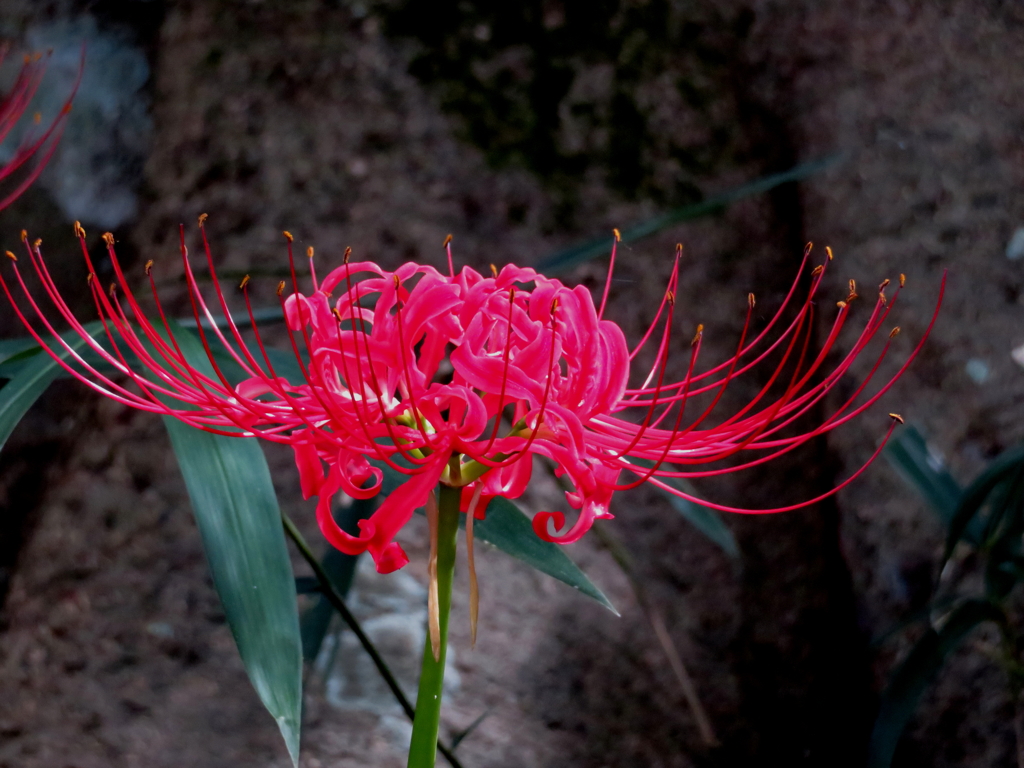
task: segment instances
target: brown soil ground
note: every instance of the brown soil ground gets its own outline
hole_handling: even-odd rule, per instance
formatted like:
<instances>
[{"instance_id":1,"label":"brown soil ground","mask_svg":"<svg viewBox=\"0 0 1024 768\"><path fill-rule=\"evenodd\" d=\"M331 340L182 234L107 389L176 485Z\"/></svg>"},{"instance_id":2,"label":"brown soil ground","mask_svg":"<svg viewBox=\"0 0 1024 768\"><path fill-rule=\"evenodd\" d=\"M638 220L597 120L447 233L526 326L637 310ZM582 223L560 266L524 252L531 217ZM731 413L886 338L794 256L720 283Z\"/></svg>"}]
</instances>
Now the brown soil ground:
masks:
<instances>
[{"instance_id":1,"label":"brown soil ground","mask_svg":"<svg viewBox=\"0 0 1024 768\"><path fill-rule=\"evenodd\" d=\"M736 126L734 160L700 184L707 194L839 149L847 158L824 174L627 248L609 311L635 339L663 288L676 240L688 248L679 290L682 327L705 324L709 361L731 354L749 290L769 313L783 296L806 240L831 244L838 256L820 316L825 317L855 277L867 296L883 277L908 276L898 315L903 355L927 325L944 269L950 276L942 317L922 356L875 411L768 471L699 486L718 501L764 506L807 497L845 477L870 455L892 409L923 428L964 480L997 452L1024 439L1024 374L1008 353L1024 342L1024 264L1003 254L1024 213L1017 191L1024 175L1024 15L1017 4L995 0L756 2L730 4L753 11L751 32L731 54L719 111ZM693 677L722 746L707 749L629 584L594 535L571 548L571 554L622 610L621 620L494 551L478 559L483 600L479 644L470 651L464 571L457 579L453 638L461 684L450 696L443 723L450 734L491 713L458 750L466 767L782 765L859 766L879 690L908 641L869 645L930 593L943 533L940 524L882 461L836 499L786 516L729 519L744 554L738 569L649 490L623 493L609 531L622 540ZM284 253L280 231L286 227L330 264L347 245L390 268L409 258L440 264L445 233L455 233L458 257L473 265L527 263L576 240L656 214L652 201L625 202L585 181L573 232L554 227L551 192L526 170L493 170L407 69L411 48L384 36L379 19L350 3L170 1L151 41L154 136L145 168L140 216L116 235L135 270L152 258L172 306L184 311L176 254L177 225L204 211L220 267L253 274L262 300L270 302ZM20 426L0 459L4 550L14 552L0 635L0 767L286 766L285 749L244 675L212 586L177 468L159 420L96 399L71 382L58 382ZM1003 672L985 653L990 639L981 635L949 664L917 715L898 761L904 765L1003 766L1014 762L1013 710ZM402 752L374 714L336 710L325 701L323 680L314 672L307 685L303 766L403 766ZM9 242L26 221L46 239L47 252L71 290L84 289L68 227L40 192L27 196L0 221ZM302 502L290 456L269 453L283 505L315 537L311 504ZM425 538L418 521L402 534L415 578L424 579ZM7 1L0 8L15 25L44 10ZM597 286L604 265L582 266L566 279ZM990 375L979 384L964 371L968 360L982 360ZM757 380L736 387L726 411L757 390ZM4 333L16 333L10 317L0 312Z\"/></svg>"}]
</instances>

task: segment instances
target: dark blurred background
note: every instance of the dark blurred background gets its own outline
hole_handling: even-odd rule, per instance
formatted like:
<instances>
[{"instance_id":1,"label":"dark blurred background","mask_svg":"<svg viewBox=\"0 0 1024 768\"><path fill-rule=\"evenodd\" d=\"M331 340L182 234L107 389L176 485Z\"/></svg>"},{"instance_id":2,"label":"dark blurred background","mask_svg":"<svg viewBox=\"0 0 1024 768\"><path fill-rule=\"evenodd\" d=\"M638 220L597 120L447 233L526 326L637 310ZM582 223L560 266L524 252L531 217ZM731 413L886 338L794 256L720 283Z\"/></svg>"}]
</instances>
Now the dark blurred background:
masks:
<instances>
[{"instance_id":1,"label":"dark blurred background","mask_svg":"<svg viewBox=\"0 0 1024 768\"><path fill-rule=\"evenodd\" d=\"M70 301L88 314L84 275L69 223L80 218L94 244L109 229L135 273L151 258L169 305L185 310L176 250L178 225L205 211L218 266L228 274L253 273L256 295L269 304L285 256L279 232L286 227L327 266L348 246L389 268L411 258L440 265L447 232L462 263L530 265L559 250L806 162L839 156L818 173L631 244L623 253L608 312L637 339L663 291L677 240L686 246L677 310L684 327L704 323L709 362L731 355L751 290L768 318L786 292L806 241L831 245L837 256L818 317L825 324L849 277L866 287L906 272L896 359L906 355L930 319L943 269L951 275L942 316L921 357L874 411L768 470L699 486L718 501L762 508L813 496L843 479L870 455L894 410L919 427L963 481L1024 436L1024 370L1010 353L1024 344L1024 203L1018 193L1024 172L1024 8L1003 0L557 0L502 3L444 0L129 0L92 2L0 0L0 31L17 52L54 49L39 109L59 106L76 74L81 43L88 45L86 69L62 146L37 186L0 215L0 248L12 247L23 227L38 237ZM489 714L458 749L466 767L862 765L880 691L914 636L885 634L927 603L938 575L944 528L883 461L838 497L800 512L763 518L728 518L743 555L735 564L648 490L619 495L610 529L622 540L689 671L721 744L708 747L623 574L593 535L569 550L624 613L620 620L493 551L479 558L483 601L479 644L469 650L464 573L456 582L453 673L445 726L450 734ZM0 767L286 766L288 755L241 669L209 578L180 478L160 423L58 381L17 430L0 459ZM984 632L955 655L911 722L896 765L1006 766L1016 761L1015 703ZM360 661L360 651L340 635L308 675L303 752L306 767L401 766L409 727ZM398 668L417 664L425 537L414 524L403 540L414 562L387 584L361 571L353 599ZM311 526L289 455L270 452L283 505ZM606 262L599 258L563 277L600 286ZM755 378L726 398L725 411L743 403L764 382ZM11 313L0 311L0 334L19 334ZM539 505L555 490L540 484L529 500Z\"/></svg>"}]
</instances>

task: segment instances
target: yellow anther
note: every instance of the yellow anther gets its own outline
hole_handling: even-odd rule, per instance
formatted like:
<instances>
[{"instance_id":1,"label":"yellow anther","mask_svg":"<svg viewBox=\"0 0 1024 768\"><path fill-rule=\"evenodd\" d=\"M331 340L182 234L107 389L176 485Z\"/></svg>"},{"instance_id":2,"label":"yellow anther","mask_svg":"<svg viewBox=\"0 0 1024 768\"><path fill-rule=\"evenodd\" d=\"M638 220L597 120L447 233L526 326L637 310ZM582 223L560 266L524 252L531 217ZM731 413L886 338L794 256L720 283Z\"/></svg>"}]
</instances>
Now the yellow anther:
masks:
<instances>
[{"instance_id":1,"label":"yellow anther","mask_svg":"<svg viewBox=\"0 0 1024 768\"><path fill-rule=\"evenodd\" d=\"M879 300L882 305L885 305L887 302L887 298L884 292L879 292Z\"/></svg>"},{"instance_id":2,"label":"yellow anther","mask_svg":"<svg viewBox=\"0 0 1024 768\"><path fill-rule=\"evenodd\" d=\"M494 263L490 264L490 269L494 278L497 278L498 274L498 272Z\"/></svg>"},{"instance_id":3,"label":"yellow anther","mask_svg":"<svg viewBox=\"0 0 1024 768\"><path fill-rule=\"evenodd\" d=\"M397 274L393 274L393 279L394 285L396 289L400 288L400 279L398 275Z\"/></svg>"},{"instance_id":4,"label":"yellow anther","mask_svg":"<svg viewBox=\"0 0 1024 768\"><path fill-rule=\"evenodd\" d=\"M7 257L11 260L17 262L17 259L18 260L16 256L12 251L8 250L6 253Z\"/></svg>"},{"instance_id":5,"label":"yellow anther","mask_svg":"<svg viewBox=\"0 0 1024 768\"><path fill-rule=\"evenodd\" d=\"M293 235L288 231L286 229L283 233L284 237L290 242L292 242L294 238L293 239Z\"/></svg>"},{"instance_id":6,"label":"yellow anther","mask_svg":"<svg viewBox=\"0 0 1024 768\"><path fill-rule=\"evenodd\" d=\"M453 238L452 234L448 234L445 239L443 245L444 248L447 248L450 243L451 243Z\"/></svg>"},{"instance_id":7,"label":"yellow anther","mask_svg":"<svg viewBox=\"0 0 1024 768\"><path fill-rule=\"evenodd\" d=\"M343 257L343 263L348 265L352 251L351 247L346 247Z\"/></svg>"},{"instance_id":8,"label":"yellow anther","mask_svg":"<svg viewBox=\"0 0 1024 768\"><path fill-rule=\"evenodd\" d=\"M201 229L204 225L208 217L208 213L201 213L198 217L198 225Z\"/></svg>"},{"instance_id":9,"label":"yellow anther","mask_svg":"<svg viewBox=\"0 0 1024 768\"><path fill-rule=\"evenodd\" d=\"M669 304L674 306L675 300L675 294L672 290L666 292L666 298Z\"/></svg>"},{"instance_id":10,"label":"yellow anther","mask_svg":"<svg viewBox=\"0 0 1024 768\"><path fill-rule=\"evenodd\" d=\"M889 285L891 281L887 278L880 283L879 287L879 291L883 290Z\"/></svg>"},{"instance_id":11,"label":"yellow anther","mask_svg":"<svg viewBox=\"0 0 1024 768\"><path fill-rule=\"evenodd\" d=\"M682 243L677 243L676 246L676 252L677 256L681 256L683 251L683 247Z\"/></svg>"},{"instance_id":12,"label":"yellow anther","mask_svg":"<svg viewBox=\"0 0 1024 768\"><path fill-rule=\"evenodd\" d=\"M896 413L889 413L889 417L901 424L905 423L903 418L900 414Z\"/></svg>"},{"instance_id":13,"label":"yellow anther","mask_svg":"<svg viewBox=\"0 0 1024 768\"><path fill-rule=\"evenodd\" d=\"M901 288L905 286L906 278L905 274L900 273L899 283Z\"/></svg>"},{"instance_id":14,"label":"yellow anther","mask_svg":"<svg viewBox=\"0 0 1024 768\"><path fill-rule=\"evenodd\" d=\"M277 290L276 292L279 297L283 294L285 287L285 283L284 281L280 281L278 285Z\"/></svg>"},{"instance_id":15,"label":"yellow anther","mask_svg":"<svg viewBox=\"0 0 1024 768\"><path fill-rule=\"evenodd\" d=\"M37 249L41 246L42 242L42 238L38 238L33 242L33 246L36 250Z\"/></svg>"},{"instance_id":16,"label":"yellow anther","mask_svg":"<svg viewBox=\"0 0 1024 768\"><path fill-rule=\"evenodd\" d=\"M808 242L805 247L804 252L804 256L805 258L809 256L813 248L813 242Z\"/></svg>"},{"instance_id":17,"label":"yellow anther","mask_svg":"<svg viewBox=\"0 0 1024 768\"><path fill-rule=\"evenodd\" d=\"M613 228L613 232L616 242L620 242L621 240L621 236L620 232L617 228Z\"/></svg>"},{"instance_id":18,"label":"yellow anther","mask_svg":"<svg viewBox=\"0 0 1024 768\"><path fill-rule=\"evenodd\" d=\"M107 232L103 234L102 238L108 246L113 247L115 240L114 236L111 232Z\"/></svg>"},{"instance_id":19,"label":"yellow anther","mask_svg":"<svg viewBox=\"0 0 1024 768\"><path fill-rule=\"evenodd\" d=\"M854 293L850 293L847 297L845 301L849 303L858 298L858 294Z\"/></svg>"},{"instance_id":20,"label":"yellow anther","mask_svg":"<svg viewBox=\"0 0 1024 768\"><path fill-rule=\"evenodd\" d=\"M343 320L340 312L336 307L332 307L331 310L332 314L339 323Z\"/></svg>"},{"instance_id":21,"label":"yellow anther","mask_svg":"<svg viewBox=\"0 0 1024 768\"><path fill-rule=\"evenodd\" d=\"M701 340L704 328L703 324L698 324L695 334L691 342L691 345L696 345Z\"/></svg>"},{"instance_id":22,"label":"yellow anther","mask_svg":"<svg viewBox=\"0 0 1024 768\"><path fill-rule=\"evenodd\" d=\"M824 265L818 265L814 267L811 273L812 277L816 277L822 274L824 270Z\"/></svg>"},{"instance_id":23,"label":"yellow anther","mask_svg":"<svg viewBox=\"0 0 1024 768\"><path fill-rule=\"evenodd\" d=\"M748 304L749 308L753 309L756 304L755 296L752 292L748 294Z\"/></svg>"},{"instance_id":24,"label":"yellow anther","mask_svg":"<svg viewBox=\"0 0 1024 768\"><path fill-rule=\"evenodd\" d=\"M90 272L87 276L87 284L91 284L92 282L95 278L95 274Z\"/></svg>"},{"instance_id":25,"label":"yellow anther","mask_svg":"<svg viewBox=\"0 0 1024 768\"><path fill-rule=\"evenodd\" d=\"M112 282L109 287L108 293L111 298L115 297L117 287L116 283Z\"/></svg>"},{"instance_id":26,"label":"yellow anther","mask_svg":"<svg viewBox=\"0 0 1024 768\"><path fill-rule=\"evenodd\" d=\"M559 305L559 300L557 297L553 299L551 306L551 312L553 317Z\"/></svg>"},{"instance_id":27,"label":"yellow anther","mask_svg":"<svg viewBox=\"0 0 1024 768\"><path fill-rule=\"evenodd\" d=\"M515 287L510 287L509 292L509 300L510 302L514 301L515 295Z\"/></svg>"},{"instance_id":28,"label":"yellow anther","mask_svg":"<svg viewBox=\"0 0 1024 768\"><path fill-rule=\"evenodd\" d=\"M307 258L312 259L314 255L314 250L313 246L309 246L307 249Z\"/></svg>"},{"instance_id":29,"label":"yellow anther","mask_svg":"<svg viewBox=\"0 0 1024 768\"><path fill-rule=\"evenodd\" d=\"M240 290L244 290L247 286L250 280L250 275L246 274L243 278L240 283L239 288Z\"/></svg>"},{"instance_id":30,"label":"yellow anther","mask_svg":"<svg viewBox=\"0 0 1024 768\"><path fill-rule=\"evenodd\" d=\"M898 334L899 336L900 330L901 330L899 326L896 326L890 331L889 336L890 339L895 338Z\"/></svg>"},{"instance_id":31,"label":"yellow anther","mask_svg":"<svg viewBox=\"0 0 1024 768\"><path fill-rule=\"evenodd\" d=\"M855 280L851 279L848 282L849 287L849 291L852 295L856 293L856 285Z\"/></svg>"},{"instance_id":32,"label":"yellow anther","mask_svg":"<svg viewBox=\"0 0 1024 768\"><path fill-rule=\"evenodd\" d=\"M146 262L144 269L146 276L150 275L154 262L152 259L151 259Z\"/></svg>"},{"instance_id":33,"label":"yellow anther","mask_svg":"<svg viewBox=\"0 0 1024 768\"><path fill-rule=\"evenodd\" d=\"M841 310L846 308L848 305L846 301L841 300L837 302L837 308L838 306Z\"/></svg>"},{"instance_id":34,"label":"yellow anther","mask_svg":"<svg viewBox=\"0 0 1024 768\"><path fill-rule=\"evenodd\" d=\"M23 229L22 231L21 229L21 234L20 239L24 242L28 243L28 235L27 230Z\"/></svg>"},{"instance_id":35,"label":"yellow anther","mask_svg":"<svg viewBox=\"0 0 1024 768\"><path fill-rule=\"evenodd\" d=\"M81 239L85 239L86 235L85 231L79 221L75 221L74 226L74 230L75 236Z\"/></svg>"}]
</instances>

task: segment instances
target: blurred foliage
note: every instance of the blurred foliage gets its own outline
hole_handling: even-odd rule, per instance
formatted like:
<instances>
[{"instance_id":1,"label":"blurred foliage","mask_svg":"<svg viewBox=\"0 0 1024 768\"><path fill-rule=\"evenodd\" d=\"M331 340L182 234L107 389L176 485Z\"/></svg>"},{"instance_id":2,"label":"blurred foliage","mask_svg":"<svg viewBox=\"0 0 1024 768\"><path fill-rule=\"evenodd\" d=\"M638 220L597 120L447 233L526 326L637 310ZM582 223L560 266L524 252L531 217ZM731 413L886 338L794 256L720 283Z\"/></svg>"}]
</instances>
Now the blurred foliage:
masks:
<instances>
[{"instance_id":1,"label":"blurred foliage","mask_svg":"<svg viewBox=\"0 0 1024 768\"><path fill-rule=\"evenodd\" d=\"M904 623L903 630L923 629L883 693L869 749L868 768L886 768L892 763L901 734L926 689L946 660L979 626L992 623L999 629L997 644L984 650L1005 669L1018 720L1022 717L1021 700L1024 689L1024 617L1021 613L1019 584L1024 583L1024 445L1004 452L962 490L936 453L929 449L922 435L911 426L886 446L885 455L902 477L920 494L947 529L946 547L939 567L940 581L926 610Z\"/></svg>"},{"instance_id":2,"label":"blurred foliage","mask_svg":"<svg viewBox=\"0 0 1024 768\"><path fill-rule=\"evenodd\" d=\"M466 139L481 148L494 166L517 164L540 176L569 208L581 180L596 176L623 198L650 198L661 204L684 204L700 198L695 180L720 165L732 151L735 120L721 95L729 93L735 53L755 18L749 9L732 14L707 1L566 0L559 2L488 3L481 0L394 0L378 8L388 35L418 41L409 72L438 93L443 109L456 117Z\"/></svg>"}]
</instances>

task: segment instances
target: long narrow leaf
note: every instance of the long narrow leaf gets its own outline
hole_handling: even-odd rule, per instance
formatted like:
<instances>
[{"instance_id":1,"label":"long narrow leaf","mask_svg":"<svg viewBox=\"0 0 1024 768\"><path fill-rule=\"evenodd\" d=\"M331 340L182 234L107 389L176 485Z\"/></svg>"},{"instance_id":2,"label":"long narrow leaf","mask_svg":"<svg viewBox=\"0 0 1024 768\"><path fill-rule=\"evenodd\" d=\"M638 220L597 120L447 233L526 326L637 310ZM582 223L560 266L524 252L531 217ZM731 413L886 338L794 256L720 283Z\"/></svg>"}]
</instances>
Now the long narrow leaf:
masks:
<instances>
[{"instance_id":1,"label":"long narrow leaf","mask_svg":"<svg viewBox=\"0 0 1024 768\"><path fill-rule=\"evenodd\" d=\"M256 439L220 436L200 431L168 416L164 420L186 484L216 589L248 675L262 702L277 722L294 764L298 766L301 702L302 647L295 595L295 582L281 524L280 511L267 462ZM193 365L209 371L209 363L196 336L179 327L172 329L184 353Z\"/></svg>"},{"instance_id":2,"label":"long narrow leaf","mask_svg":"<svg viewBox=\"0 0 1024 768\"><path fill-rule=\"evenodd\" d=\"M39 354L32 357L20 367L8 382L0 391L0 450L4 446L12 431L31 406L63 371L60 365L48 354ZM85 339L73 334L67 337L67 344L75 350L81 349L85 344ZM59 353L62 358L67 358L69 354L66 350L61 349ZM97 328L93 324L86 329L95 334Z\"/></svg>"},{"instance_id":3,"label":"long narrow leaf","mask_svg":"<svg viewBox=\"0 0 1024 768\"><path fill-rule=\"evenodd\" d=\"M890 439L883 450L883 454L900 476L924 498L947 527L952 521L963 490L939 458L930 450L924 437L913 425L907 425Z\"/></svg>"},{"instance_id":4,"label":"long narrow leaf","mask_svg":"<svg viewBox=\"0 0 1024 768\"><path fill-rule=\"evenodd\" d=\"M1019 447L1006 451L991 463L963 492L949 528L943 562L950 557L955 547L975 520L994 488L1016 472L1020 463L1024 461L1024 445Z\"/></svg>"},{"instance_id":5,"label":"long narrow leaf","mask_svg":"<svg viewBox=\"0 0 1024 768\"><path fill-rule=\"evenodd\" d=\"M685 519L707 538L718 546L732 559L739 560L740 556L739 547L731 530L725 523L720 514L715 510L695 503L664 490L659 489L670 502L673 508ZM678 478L663 478L664 482L690 495L696 495L695 490L687 480ZM653 461L633 457L631 462L648 469L655 465Z\"/></svg>"},{"instance_id":6,"label":"long narrow leaf","mask_svg":"<svg viewBox=\"0 0 1024 768\"><path fill-rule=\"evenodd\" d=\"M484 520L474 522L474 535L483 541L570 586L598 602L617 615L617 611L607 598L571 560L560 545L540 539L534 532L530 518L512 502L501 497L496 497L489 503ZM464 528L464 518L461 522Z\"/></svg>"},{"instance_id":7,"label":"long narrow leaf","mask_svg":"<svg viewBox=\"0 0 1024 768\"><path fill-rule=\"evenodd\" d=\"M976 626L988 621L1000 623L1005 619L1002 613L993 603L981 600L968 600L954 610L940 631L930 630L921 638L895 673L890 684L883 694L878 714L869 745L868 768L889 768L901 734L909 721L923 693L948 656Z\"/></svg>"},{"instance_id":8,"label":"long narrow leaf","mask_svg":"<svg viewBox=\"0 0 1024 768\"><path fill-rule=\"evenodd\" d=\"M820 172L844 158L841 153L798 165L787 171L770 175L717 195L695 204L675 209L621 232L622 242L634 242L675 224L714 213L741 199L766 192L782 184L799 180ZM582 263L609 253L610 239L607 235L555 253L540 260L535 266L536 270L550 277L561 274Z\"/></svg>"}]
</instances>

